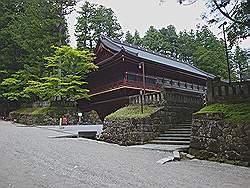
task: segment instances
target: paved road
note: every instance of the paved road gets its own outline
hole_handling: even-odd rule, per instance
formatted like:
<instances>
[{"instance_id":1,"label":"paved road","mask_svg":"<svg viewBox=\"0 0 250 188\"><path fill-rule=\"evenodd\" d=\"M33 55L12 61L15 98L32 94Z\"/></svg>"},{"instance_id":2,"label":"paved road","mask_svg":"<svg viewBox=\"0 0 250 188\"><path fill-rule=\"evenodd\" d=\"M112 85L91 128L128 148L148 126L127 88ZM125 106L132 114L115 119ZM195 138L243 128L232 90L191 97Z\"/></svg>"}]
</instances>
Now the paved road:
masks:
<instances>
[{"instance_id":1,"label":"paved road","mask_svg":"<svg viewBox=\"0 0 250 188\"><path fill-rule=\"evenodd\" d=\"M102 132L103 125L66 125L68 126L64 126L61 128L58 126L38 126L39 128L43 128L56 131L65 133L74 134L78 134L79 131L96 131L98 136L99 134L100 136L101 130Z\"/></svg>"},{"instance_id":2,"label":"paved road","mask_svg":"<svg viewBox=\"0 0 250 188\"><path fill-rule=\"evenodd\" d=\"M77 139L68 139L66 138L54 139L47 137L62 133L59 133L48 129L16 127L16 125L0 121L0 188L11 187L23 188L50 187L62 188L109 187L191 187L249 187L250 183L250 168L234 166L230 165L204 161L185 161L168 163L163 165L156 163L156 161L169 155L170 153L148 150L137 148L123 147L115 145L98 142L81 138Z\"/></svg>"}]
</instances>

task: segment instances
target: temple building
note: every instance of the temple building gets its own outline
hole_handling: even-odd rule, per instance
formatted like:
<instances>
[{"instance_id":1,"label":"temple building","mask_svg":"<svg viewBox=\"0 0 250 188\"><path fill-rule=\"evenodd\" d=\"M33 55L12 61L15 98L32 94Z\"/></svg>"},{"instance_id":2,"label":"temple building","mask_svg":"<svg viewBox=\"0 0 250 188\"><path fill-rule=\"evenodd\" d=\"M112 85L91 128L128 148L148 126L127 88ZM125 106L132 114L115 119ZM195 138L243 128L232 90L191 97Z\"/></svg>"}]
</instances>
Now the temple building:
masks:
<instances>
[{"instance_id":1,"label":"temple building","mask_svg":"<svg viewBox=\"0 0 250 188\"><path fill-rule=\"evenodd\" d=\"M127 104L129 96L141 93L155 92L159 92L164 88L172 88L186 92L193 92L200 94L206 92L206 88L207 80L214 78L214 76L199 69L187 62L184 62L172 57L157 53L150 50L122 42L103 36L101 37L95 51L96 57L95 64L98 65L99 69L89 75L88 80L91 97L91 99L88 103L80 101L79 106L85 110L95 109L102 118L117 109Z\"/></svg>"}]
</instances>

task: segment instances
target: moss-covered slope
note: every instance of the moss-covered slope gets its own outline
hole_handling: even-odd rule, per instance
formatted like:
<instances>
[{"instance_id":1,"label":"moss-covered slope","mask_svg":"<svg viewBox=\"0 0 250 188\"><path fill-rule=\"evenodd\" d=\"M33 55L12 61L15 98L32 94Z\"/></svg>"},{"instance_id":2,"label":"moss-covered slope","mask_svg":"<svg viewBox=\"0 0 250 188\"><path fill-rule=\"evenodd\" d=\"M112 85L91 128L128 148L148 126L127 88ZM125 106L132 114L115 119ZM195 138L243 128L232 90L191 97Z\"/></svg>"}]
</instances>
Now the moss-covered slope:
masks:
<instances>
[{"instance_id":1,"label":"moss-covered slope","mask_svg":"<svg viewBox=\"0 0 250 188\"><path fill-rule=\"evenodd\" d=\"M106 117L105 120L122 119L138 119L142 118L149 117L156 112L162 108L163 107L158 107L145 105L143 108L143 113L141 113L141 107L139 106L129 106L122 108L111 114Z\"/></svg>"},{"instance_id":2,"label":"moss-covered slope","mask_svg":"<svg viewBox=\"0 0 250 188\"><path fill-rule=\"evenodd\" d=\"M227 103L215 104L209 105L203 108L195 114L208 113L212 113L221 112L224 114L225 120L225 121L233 123L239 123L250 124L250 102L246 101L245 103Z\"/></svg>"}]
</instances>

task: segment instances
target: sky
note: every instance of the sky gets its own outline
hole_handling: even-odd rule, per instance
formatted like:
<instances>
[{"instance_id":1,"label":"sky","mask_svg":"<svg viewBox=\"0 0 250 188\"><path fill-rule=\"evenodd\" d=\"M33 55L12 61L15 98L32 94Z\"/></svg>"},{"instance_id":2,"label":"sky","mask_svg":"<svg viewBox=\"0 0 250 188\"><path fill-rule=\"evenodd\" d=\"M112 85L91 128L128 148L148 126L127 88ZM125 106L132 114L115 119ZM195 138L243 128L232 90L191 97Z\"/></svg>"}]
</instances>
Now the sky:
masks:
<instances>
[{"instance_id":1,"label":"sky","mask_svg":"<svg viewBox=\"0 0 250 188\"><path fill-rule=\"evenodd\" d=\"M121 26L124 33L127 31L134 33L135 30L139 31L140 35L143 36L144 34L151 25L158 29L165 27L171 24L175 26L178 32L181 31L186 30L188 31L192 29L196 30L198 26L206 25L205 21L201 19L201 16L205 11L207 9L205 5L205 0L199 0L195 3L191 5L187 6L180 5L176 0L165 0L165 3L160 3L160 0L87 0L91 3L100 4L104 6L113 10ZM75 10L68 18L70 41L71 46L76 47L76 39L74 35L74 30L76 22L77 13ZM221 31L216 24L210 27L210 28L219 38L223 37ZM241 45L244 48L250 48L250 39L244 41ZM76 10L80 10L81 5L84 4L85 0L81 0L76 6Z\"/></svg>"}]
</instances>

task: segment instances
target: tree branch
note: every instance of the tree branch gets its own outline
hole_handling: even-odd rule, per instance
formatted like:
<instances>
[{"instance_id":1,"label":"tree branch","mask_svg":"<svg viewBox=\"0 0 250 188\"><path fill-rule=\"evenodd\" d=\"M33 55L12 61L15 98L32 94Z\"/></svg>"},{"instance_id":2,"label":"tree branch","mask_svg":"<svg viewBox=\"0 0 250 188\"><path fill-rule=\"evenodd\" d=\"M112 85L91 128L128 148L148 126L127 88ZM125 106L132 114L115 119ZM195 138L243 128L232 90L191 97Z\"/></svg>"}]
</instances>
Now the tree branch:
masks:
<instances>
[{"instance_id":1,"label":"tree branch","mask_svg":"<svg viewBox=\"0 0 250 188\"><path fill-rule=\"evenodd\" d=\"M213 0L213 1L217 8L222 14L223 15L227 18L234 22L239 24L246 25L245 23L240 21L236 20L233 18L227 13L223 11L219 5L216 0Z\"/></svg>"}]
</instances>

